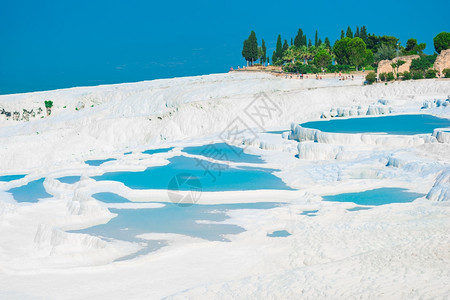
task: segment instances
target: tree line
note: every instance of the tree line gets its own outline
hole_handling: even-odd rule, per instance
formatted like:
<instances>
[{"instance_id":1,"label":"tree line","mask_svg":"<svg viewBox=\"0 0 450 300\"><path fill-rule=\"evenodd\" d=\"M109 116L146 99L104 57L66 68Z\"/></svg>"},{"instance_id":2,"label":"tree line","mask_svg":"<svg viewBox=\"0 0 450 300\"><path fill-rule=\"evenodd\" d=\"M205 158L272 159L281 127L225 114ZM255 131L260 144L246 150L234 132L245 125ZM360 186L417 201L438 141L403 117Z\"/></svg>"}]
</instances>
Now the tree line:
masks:
<instances>
[{"instance_id":1,"label":"tree line","mask_svg":"<svg viewBox=\"0 0 450 300\"><path fill-rule=\"evenodd\" d=\"M271 56L272 65L281 66L287 72L310 73L316 73L322 70L330 72L347 71L353 68L357 70L363 67L370 69L375 69L381 60L391 60L398 56L418 54L428 62L433 62L438 54L426 55L423 52L426 47L426 43L420 43L414 38L408 39L405 45L401 45L399 38L393 36L368 33L366 26L356 27L354 32L349 25L346 30L341 30L340 39L335 41L333 46L327 36L323 41L316 29L313 43L306 35L300 27L296 36L290 39L290 44L278 34L275 50ZM264 39L259 47L255 32L251 31L249 37L244 41L242 55L249 65L271 63L266 51L266 45ZM450 48L450 33L442 32L434 38L434 48L437 53Z\"/></svg>"}]
</instances>

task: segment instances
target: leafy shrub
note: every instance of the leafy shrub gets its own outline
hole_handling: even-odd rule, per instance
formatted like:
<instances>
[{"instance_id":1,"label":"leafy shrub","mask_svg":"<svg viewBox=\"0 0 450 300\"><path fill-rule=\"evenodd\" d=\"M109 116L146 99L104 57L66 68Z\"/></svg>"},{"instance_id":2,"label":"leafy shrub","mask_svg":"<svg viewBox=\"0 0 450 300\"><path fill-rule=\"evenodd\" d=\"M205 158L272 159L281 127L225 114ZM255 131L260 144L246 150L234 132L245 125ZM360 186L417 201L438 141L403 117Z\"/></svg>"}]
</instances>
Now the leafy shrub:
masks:
<instances>
[{"instance_id":1,"label":"leafy shrub","mask_svg":"<svg viewBox=\"0 0 450 300\"><path fill-rule=\"evenodd\" d=\"M406 80L410 80L412 79L412 75L411 72L406 71L404 72L403 73L403 78L401 79Z\"/></svg>"},{"instance_id":2,"label":"leafy shrub","mask_svg":"<svg viewBox=\"0 0 450 300\"><path fill-rule=\"evenodd\" d=\"M426 71L425 78L429 79L436 78L436 70L432 69L430 69Z\"/></svg>"},{"instance_id":3,"label":"leafy shrub","mask_svg":"<svg viewBox=\"0 0 450 300\"><path fill-rule=\"evenodd\" d=\"M445 76L445 78L450 78L450 68L446 68L448 69L444 69L443 72Z\"/></svg>"},{"instance_id":4,"label":"leafy shrub","mask_svg":"<svg viewBox=\"0 0 450 300\"><path fill-rule=\"evenodd\" d=\"M366 79L369 85L370 84L371 84L376 81L376 76L375 72L370 72L366 75Z\"/></svg>"},{"instance_id":5,"label":"leafy shrub","mask_svg":"<svg viewBox=\"0 0 450 300\"><path fill-rule=\"evenodd\" d=\"M435 57L431 56L431 57L424 55L417 59L413 59L411 63L410 69L413 70L420 70L424 72L432 66L434 62L433 57L435 60Z\"/></svg>"},{"instance_id":6,"label":"leafy shrub","mask_svg":"<svg viewBox=\"0 0 450 300\"><path fill-rule=\"evenodd\" d=\"M391 73L387 73L386 78L387 81L391 81L395 79L394 74L390 72Z\"/></svg>"},{"instance_id":7,"label":"leafy shrub","mask_svg":"<svg viewBox=\"0 0 450 300\"><path fill-rule=\"evenodd\" d=\"M379 75L379 79L382 81L386 81L386 73L380 73Z\"/></svg>"},{"instance_id":8,"label":"leafy shrub","mask_svg":"<svg viewBox=\"0 0 450 300\"><path fill-rule=\"evenodd\" d=\"M44 101L45 107L47 108L51 108L53 105L53 101L49 100L48 101Z\"/></svg>"},{"instance_id":9,"label":"leafy shrub","mask_svg":"<svg viewBox=\"0 0 450 300\"><path fill-rule=\"evenodd\" d=\"M423 72L419 71L413 71L412 74L412 79L416 80L419 79L423 79Z\"/></svg>"}]
</instances>

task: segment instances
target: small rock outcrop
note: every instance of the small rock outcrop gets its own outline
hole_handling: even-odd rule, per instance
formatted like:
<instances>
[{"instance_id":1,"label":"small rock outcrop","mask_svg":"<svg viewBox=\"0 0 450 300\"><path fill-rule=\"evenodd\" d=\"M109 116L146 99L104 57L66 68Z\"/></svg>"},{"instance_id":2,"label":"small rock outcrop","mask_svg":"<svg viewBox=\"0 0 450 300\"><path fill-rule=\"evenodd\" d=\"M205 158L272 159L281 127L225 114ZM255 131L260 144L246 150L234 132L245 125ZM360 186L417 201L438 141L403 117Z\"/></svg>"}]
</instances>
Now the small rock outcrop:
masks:
<instances>
[{"instance_id":1,"label":"small rock outcrop","mask_svg":"<svg viewBox=\"0 0 450 300\"><path fill-rule=\"evenodd\" d=\"M433 68L439 72L441 74L442 74L444 69L446 69L450 68L450 49L445 49L447 50L442 50L440 54L437 57L435 61L434 66Z\"/></svg>"},{"instance_id":2,"label":"small rock outcrop","mask_svg":"<svg viewBox=\"0 0 450 300\"><path fill-rule=\"evenodd\" d=\"M379 62L377 72L377 76L382 73L390 73L394 72L393 67L392 69L391 63L395 63L400 60L405 61L405 62L406 63L399 67L399 68L398 72L403 73L401 72L409 71L410 69L411 63L413 59L416 59L420 57L419 55L411 55L407 56L404 56L395 58L392 60L383 60Z\"/></svg>"}]
</instances>

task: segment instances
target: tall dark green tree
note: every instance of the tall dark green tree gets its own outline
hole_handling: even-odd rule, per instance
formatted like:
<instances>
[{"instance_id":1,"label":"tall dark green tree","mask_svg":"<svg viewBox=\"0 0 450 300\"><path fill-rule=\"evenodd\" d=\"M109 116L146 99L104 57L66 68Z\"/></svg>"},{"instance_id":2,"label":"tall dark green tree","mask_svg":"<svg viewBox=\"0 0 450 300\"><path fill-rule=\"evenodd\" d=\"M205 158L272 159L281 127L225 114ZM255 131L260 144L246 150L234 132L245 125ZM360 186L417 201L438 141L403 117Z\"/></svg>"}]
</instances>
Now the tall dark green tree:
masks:
<instances>
[{"instance_id":1,"label":"tall dark green tree","mask_svg":"<svg viewBox=\"0 0 450 300\"><path fill-rule=\"evenodd\" d=\"M290 44L292 47L293 43L293 38L291 38L291 42Z\"/></svg>"},{"instance_id":2,"label":"tall dark green tree","mask_svg":"<svg viewBox=\"0 0 450 300\"><path fill-rule=\"evenodd\" d=\"M303 35L302 44L302 46L307 46L307 39L306 35Z\"/></svg>"},{"instance_id":3,"label":"tall dark green tree","mask_svg":"<svg viewBox=\"0 0 450 300\"><path fill-rule=\"evenodd\" d=\"M258 51L258 47L256 35L254 31L251 31L251 32L247 40L245 40L243 46L242 55L250 65L253 65L254 61L255 61L259 58Z\"/></svg>"},{"instance_id":4,"label":"tall dark green tree","mask_svg":"<svg viewBox=\"0 0 450 300\"><path fill-rule=\"evenodd\" d=\"M367 40L368 36L367 34L367 30L365 26L362 26L360 30L359 36L367 45Z\"/></svg>"},{"instance_id":5,"label":"tall dark green tree","mask_svg":"<svg viewBox=\"0 0 450 300\"><path fill-rule=\"evenodd\" d=\"M343 39L345 36L344 30L341 30L341 34L340 39Z\"/></svg>"},{"instance_id":6,"label":"tall dark green tree","mask_svg":"<svg viewBox=\"0 0 450 300\"><path fill-rule=\"evenodd\" d=\"M276 50L273 53L272 60L272 64L277 64L280 59L282 58L283 52L283 48L282 44L281 35L278 35L276 46Z\"/></svg>"},{"instance_id":7,"label":"tall dark green tree","mask_svg":"<svg viewBox=\"0 0 450 300\"><path fill-rule=\"evenodd\" d=\"M294 39L294 44L297 48L301 48L299 47L303 46L303 33L302 29L299 29L297 34Z\"/></svg>"},{"instance_id":8,"label":"tall dark green tree","mask_svg":"<svg viewBox=\"0 0 450 300\"><path fill-rule=\"evenodd\" d=\"M357 25L356 30L354 37L360 37L360 31L358 26Z\"/></svg>"},{"instance_id":9,"label":"tall dark green tree","mask_svg":"<svg viewBox=\"0 0 450 300\"><path fill-rule=\"evenodd\" d=\"M289 49L289 46L287 40L284 40L284 43L282 48L283 52L283 55L285 51Z\"/></svg>"},{"instance_id":10,"label":"tall dark green tree","mask_svg":"<svg viewBox=\"0 0 450 300\"><path fill-rule=\"evenodd\" d=\"M264 64L266 61L266 47L264 39L262 39L262 43L261 47L262 51L262 63Z\"/></svg>"},{"instance_id":11,"label":"tall dark green tree","mask_svg":"<svg viewBox=\"0 0 450 300\"><path fill-rule=\"evenodd\" d=\"M312 44L311 39L309 39L308 44L308 48L312 47Z\"/></svg>"},{"instance_id":12,"label":"tall dark green tree","mask_svg":"<svg viewBox=\"0 0 450 300\"><path fill-rule=\"evenodd\" d=\"M318 42L318 46L320 46L322 44L322 40L319 38Z\"/></svg>"},{"instance_id":13,"label":"tall dark green tree","mask_svg":"<svg viewBox=\"0 0 450 300\"><path fill-rule=\"evenodd\" d=\"M316 29L315 36L315 41L314 46L317 47L318 47L318 32Z\"/></svg>"},{"instance_id":14,"label":"tall dark green tree","mask_svg":"<svg viewBox=\"0 0 450 300\"><path fill-rule=\"evenodd\" d=\"M243 46L242 55L246 61L248 66L248 63L250 59L251 55L250 56L250 51L249 42L247 38L245 41L244 39Z\"/></svg>"},{"instance_id":15,"label":"tall dark green tree","mask_svg":"<svg viewBox=\"0 0 450 300\"><path fill-rule=\"evenodd\" d=\"M325 42L325 47L330 50L331 50L331 46L330 41L328 37L326 37L325 40L324 44Z\"/></svg>"},{"instance_id":16,"label":"tall dark green tree","mask_svg":"<svg viewBox=\"0 0 450 300\"><path fill-rule=\"evenodd\" d=\"M349 25L346 32L346 37L353 38L353 33Z\"/></svg>"}]
</instances>

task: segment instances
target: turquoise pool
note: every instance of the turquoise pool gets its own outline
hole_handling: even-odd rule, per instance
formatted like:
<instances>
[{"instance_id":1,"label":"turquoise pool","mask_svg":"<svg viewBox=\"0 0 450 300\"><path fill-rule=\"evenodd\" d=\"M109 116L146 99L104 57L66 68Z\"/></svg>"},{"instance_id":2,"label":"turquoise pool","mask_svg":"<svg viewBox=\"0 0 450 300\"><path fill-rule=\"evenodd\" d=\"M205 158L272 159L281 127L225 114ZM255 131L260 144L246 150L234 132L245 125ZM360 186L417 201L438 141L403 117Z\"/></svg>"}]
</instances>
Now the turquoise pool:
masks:
<instances>
[{"instance_id":1,"label":"turquoise pool","mask_svg":"<svg viewBox=\"0 0 450 300\"><path fill-rule=\"evenodd\" d=\"M411 202L425 195L417 193L410 192L406 189L398 188L380 188L362 192L352 193L347 193L335 195L327 196L323 196L324 201L347 202L352 202L358 205L376 206L394 203L406 203Z\"/></svg>"},{"instance_id":2,"label":"turquoise pool","mask_svg":"<svg viewBox=\"0 0 450 300\"><path fill-rule=\"evenodd\" d=\"M117 159L111 158L107 158L109 159L99 160L86 160L85 163L91 166L99 166L104 163L107 162L111 161L115 161Z\"/></svg>"},{"instance_id":3,"label":"turquoise pool","mask_svg":"<svg viewBox=\"0 0 450 300\"><path fill-rule=\"evenodd\" d=\"M57 178L57 180L63 183L69 184L73 184L80 181L81 177L82 176L67 176L63 177Z\"/></svg>"},{"instance_id":4,"label":"turquoise pool","mask_svg":"<svg viewBox=\"0 0 450 300\"><path fill-rule=\"evenodd\" d=\"M35 203L39 201L39 199L51 198L53 196L46 192L43 183L45 179L44 178L30 182L26 185L8 190L7 192L12 194L14 199L18 202L28 202Z\"/></svg>"},{"instance_id":5,"label":"turquoise pool","mask_svg":"<svg viewBox=\"0 0 450 300\"><path fill-rule=\"evenodd\" d=\"M142 250L130 256L121 258L120 260L129 259L154 251L166 245L165 241L146 241L136 237L145 233L172 233L190 236L212 241L229 241L223 236L227 234L237 234L245 231L243 228L232 224L214 224L198 223L197 220L203 220L215 222L223 221L229 218L226 214L226 211L240 209L270 209L283 205L279 203L254 203L234 204L212 205L194 205L181 207L172 203L162 203L166 206L160 208L128 209L110 209L111 212L117 214L117 217L111 219L108 223L80 230L70 232L84 233L100 237L107 240L113 239L147 244Z\"/></svg>"},{"instance_id":6,"label":"turquoise pool","mask_svg":"<svg viewBox=\"0 0 450 300\"><path fill-rule=\"evenodd\" d=\"M278 170L271 169L248 167L233 168L226 164L212 163L208 161L181 156L176 156L169 159L170 164L163 166L151 167L141 172L110 172L100 176L92 177L98 181L118 181L133 189L168 189L168 184L175 175L182 173L190 173L201 181L201 189L204 191L226 191L267 189L293 190L272 173Z\"/></svg>"},{"instance_id":7,"label":"turquoise pool","mask_svg":"<svg viewBox=\"0 0 450 300\"><path fill-rule=\"evenodd\" d=\"M317 129L324 132L343 133L381 133L401 135L408 135L432 133L435 128L450 127L450 119L441 118L425 114L413 114L409 115L401 115L370 117L363 117L344 119L320 120L322 121L307 122L299 125L305 128Z\"/></svg>"},{"instance_id":8,"label":"turquoise pool","mask_svg":"<svg viewBox=\"0 0 450 300\"><path fill-rule=\"evenodd\" d=\"M0 182L8 182L24 178L27 175L3 175L5 176L0 176Z\"/></svg>"}]
</instances>

